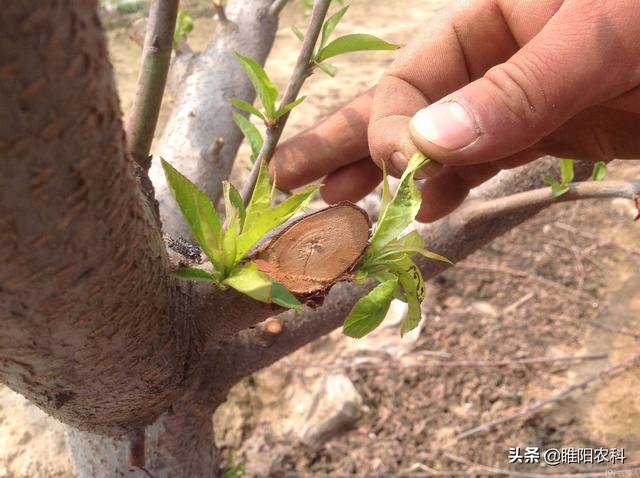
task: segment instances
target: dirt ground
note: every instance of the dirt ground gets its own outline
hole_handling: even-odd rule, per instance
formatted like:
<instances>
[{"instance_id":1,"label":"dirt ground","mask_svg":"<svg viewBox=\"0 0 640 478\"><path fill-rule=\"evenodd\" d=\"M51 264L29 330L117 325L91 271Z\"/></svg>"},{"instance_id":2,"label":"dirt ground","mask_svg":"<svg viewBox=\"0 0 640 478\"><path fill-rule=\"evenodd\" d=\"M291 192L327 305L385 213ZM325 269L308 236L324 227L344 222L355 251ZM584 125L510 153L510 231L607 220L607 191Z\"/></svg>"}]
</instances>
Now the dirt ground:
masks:
<instances>
[{"instance_id":1,"label":"dirt ground","mask_svg":"<svg viewBox=\"0 0 640 478\"><path fill-rule=\"evenodd\" d=\"M348 339L335 332L241 383L232 396L242 420L230 445L237 460L247 463L248 476L292 477L483 476L514 476L518 473L558 474L601 471L603 476L640 476L640 471L614 474L606 464L570 466L509 465L509 447L569 448L624 448L628 464L640 463L640 377L638 366L607 374L545 407L462 440L456 435L497 418L513 415L530 404L556 396L563 390L638 353L640 334L640 223L634 223L631 201L604 200L554 206L483 249L429 283L425 309L426 323L413 352L401 360L385 359L372 364L350 363L350 355L337 356L335 352ZM277 432L277 391L296 376L317 376L338 368L349 376L364 401L359 421L315 450L281 437ZM71 477L70 465L61 445L61 427L11 392L0 390L0 477ZM315 75L304 88L308 98L292 116L285 135L302 130L374 83L394 55L373 53L348 56L338 62L338 78ZM367 31L403 45L420 32L426 19L447 1L397 1L354 1L339 32ZM287 7L267 69L279 87L285 85L298 45L288 26L305 24L299 3ZM137 50L124 28L110 31L111 52L125 112L135 85ZM640 177L640 161L613 163L609 174L618 177ZM206 43L213 21L199 17L190 41L196 48ZM517 360L557 357L584 357L576 360L521 363ZM241 180L242 168L237 168L233 178ZM239 153L246 158L246 146Z\"/></svg>"}]
</instances>

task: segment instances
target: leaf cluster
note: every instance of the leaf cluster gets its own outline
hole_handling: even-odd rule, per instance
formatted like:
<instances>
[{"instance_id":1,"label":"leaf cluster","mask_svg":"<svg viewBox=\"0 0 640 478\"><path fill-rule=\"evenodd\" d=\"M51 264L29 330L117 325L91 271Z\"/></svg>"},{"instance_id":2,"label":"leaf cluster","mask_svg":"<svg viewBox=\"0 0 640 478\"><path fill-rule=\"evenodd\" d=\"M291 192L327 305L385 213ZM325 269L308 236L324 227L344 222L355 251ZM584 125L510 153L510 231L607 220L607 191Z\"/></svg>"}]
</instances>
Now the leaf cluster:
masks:
<instances>
[{"instance_id":1,"label":"leaf cluster","mask_svg":"<svg viewBox=\"0 0 640 478\"><path fill-rule=\"evenodd\" d=\"M272 205L274 189L270 185L267 167L262 163L257 182L250 201L245 208L239 193L234 186L227 181L223 181L225 216L224 224L207 195L162 158L162 165L171 191L194 237L213 266L213 270L209 272L198 268L183 268L174 272L177 276L186 279L207 281L222 287L230 287L255 299L267 303L274 303L284 307L299 309L303 306L283 285L259 270L253 262L247 262L244 258L260 239L270 231L288 221L294 214L307 205L317 186L307 188L289 197L278 205Z\"/></svg>"},{"instance_id":2,"label":"leaf cluster","mask_svg":"<svg viewBox=\"0 0 640 478\"><path fill-rule=\"evenodd\" d=\"M398 237L413 221L420 207L421 195L414 182L414 173L430 162L422 154L416 154L410 160L393 197L391 196L386 171L384 171L383 190L379 220L361 264L356 273L355 282L362 282L370 278L381 283L369 293L358 301L345 321L342 331L348 336L360 338L376 329L382 322L394 298L404 301L408 304L408 312L401 326L401 334L407 333L416 327L421 319L421 304L424 298L424 281L420 271L411 258L418 253L426 258L449 262L446 258L426 249L423 239L416 231Z\"/></svg>"},{"instance_id":3,"label":"leaf cluster","mask_svg":"<svg viewBox=\"0 0 640 478\"><path fill-rule=\"evenodd\" d=\"M398 46L385 41L372 35L358 33L341 36L329 42L331 35L348 10L349 6L347 5L328 18L323 25L320 41L312 57L309 74L315 69L319 69L332 77L336 75L337 69L334 65L326 62L327 59L343 54L360 51L396 50ZM294 26L291 30L301 42L305 40L305 35L298 29Z\"/></svg>"},{"instance_id":4,"label":"leaf cluster","mask_svg":"<svg viewBox=\"0 0 640 478\"><path fill-rule=\"evenodd\" d=\"M559 197L566 193L570 190L570 184L574 178L574 162L572 159L562 158L560 160L560 179L558 180L552 177L548 176L544 178L544 182L551 187L551 191L554 197ZM607 170L606 162L599 161L594 164L592 172L591 179L595 181L600 181L606 176Z\"/></svg>"}]
</instances>

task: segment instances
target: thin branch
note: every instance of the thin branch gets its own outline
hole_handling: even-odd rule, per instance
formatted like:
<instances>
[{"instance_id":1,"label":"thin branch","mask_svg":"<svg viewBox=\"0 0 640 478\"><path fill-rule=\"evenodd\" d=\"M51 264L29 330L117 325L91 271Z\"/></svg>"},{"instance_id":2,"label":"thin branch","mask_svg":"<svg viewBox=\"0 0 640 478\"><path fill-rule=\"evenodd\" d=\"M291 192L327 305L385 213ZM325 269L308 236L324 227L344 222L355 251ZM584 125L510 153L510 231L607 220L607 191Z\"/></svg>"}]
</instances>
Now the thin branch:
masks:
<instances>
[{"instance_id":1,"label":"thin branch","mask_svg":"<svg viewBox=\"0 0 640 478\"><path fill-rule=\"evenodd\" d=\"M580 382L567 386L558 393L544 400L535 402L513 414L501 417L490 421L468 430L459 434L455 437L456 441L466 439L475 435L489 431L497 426L524 416L529 415L551 403L557 402L564 398L571 393L606 377L610 378L640 363L640 354L637 354L618 364L610 366L594 374L590 375Z\"/></svg>"},{"instance_id":2,"label":"thin branch","mask_svg":"<svg viewBox=\"0 0 640 478\"><path fill-rule=\"evenodd\" d=\"M226 15L224 5L222 4L222 0L213 0L214 12L214 13L218 18L221 24L227 24L230 22L229 21Z\"/></svg>"},{"instance_id":3,"label":"thin branch","mask_svg":"<svg viewBox=\"0 0 640 478\"><path fill-rule=\"evenodd\" d=\"M304 82L309 75L309 70L315 47L323 25L331 0L316 0L313 9L309 25L300 52L290 79L280 103L280 108L296 100ZM249 201L257 180L259 170L263 161L269 162L273 154L289 116L288 113L279 118L275 126L268 126L264 143L245 183L242 192L243 201L246 205Z\"/></svg>"},{"instance_id":4,"label":"thin branch","mask_svg":"<svg viewBox=\"0 0 640 478\"><path fill-rule=\"evenodd\" d=\"M498 468L471 461L459 456L446 452L442 455L453 461L483 470L481 474L477 472L438 472L434 474L430 473L428 476L471 476L498 475L511 476L521 478L586 478L605 477L618 474L621 476L633 476L631 475L623 475L623 473L633 473L640 470L639 464L635 463L613 468L612 467L599 471L571 471L551 473L522 472L512 469Z\"/></svg>"},{"instance_id":5,"label":"thin branch","mask_svg":"<svg viewBox=\"0 0 640 478\"><path fill-rule=\"evenodd\" d=\"M137 88L133 105L129 115L126 129L128 145L128 150L134 161L142 167L145 171L149 169L151 163L149 154L156 127L164 92L171 59L173 37L175 28L179 0L152 0L150 7L143 50L143 60L138 79Z\"/></svg>"},{"instance_id":6,"label":"thin branch","mask_svg":"<svg viewBox=\"0 0 640 478\"><path fill-rule=\"evenodd\" d=\"M298 369L340 370L345 369L412 369L432 367L449 368L491 368L518 367L530 365L557 363L571 363L604 360L608 358L608 354L603 353L573 356L549 357L539 357L516 359L503 359L493 360L471 359L449 360L438 357L426 356L422 353L418 352L412 355L414 360L408 363L404 360L390 359L373 362L356 362L353 356L346 357L344 361L326 365L319 365L314 362L300 362L296 361L293 365Z\"/></svg>"},{"instance_id":7,"label":"thin branch","mask_svg":"<svg viewBox=\"0 0 640 478\"><path fill-rule=\"evenodd\" d=\"M554 197L551 193L551 188L547 187L524 192L491 200L479 201L471 201L463 210L469 220L484 222L493 219L499 218L506 214L536 207L544 207L557 203L587 199L604 198L621 198L636 199L640 194L640 180L610 180L597 182L593 181L579 182L571 184L568 192L558 197Z\"/></svg>"},{"instance_id":8,"label":"thin branch","mask_svg":"<svg viewBox=\"0 0 640 478\"><path fill-rule=\"evenodd\" d=\"M274 0L269 10L270 15L275 16L279 15L288 2L288 0Z\"/></svg>"}]
</instances>

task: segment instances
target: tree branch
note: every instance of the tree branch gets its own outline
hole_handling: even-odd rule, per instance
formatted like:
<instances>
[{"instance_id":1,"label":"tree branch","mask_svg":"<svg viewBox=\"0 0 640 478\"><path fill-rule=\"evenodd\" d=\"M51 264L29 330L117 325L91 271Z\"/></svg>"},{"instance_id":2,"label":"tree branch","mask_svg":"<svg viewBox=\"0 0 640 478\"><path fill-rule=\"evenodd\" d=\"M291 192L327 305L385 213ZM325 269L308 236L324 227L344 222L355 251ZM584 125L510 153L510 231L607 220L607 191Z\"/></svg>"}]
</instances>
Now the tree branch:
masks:
<instances>
[{"instance_id":1,"label":"tree branch","mask_svg":"<svg viewBox=\"0 0 640 478\"><path fill-rule=\"evenodd\" d=\"M506 214L511 214L527 209L538 207L546 207L555 203L588 199L607 198L625 198L633 200L640 196L640 180L609 180L597 182L592 181L573 183L569 185L569 191L558 197L552 196L550 187L541 188L491 200L471 202L461 210L467 221L483 222L496 219Z\"/></svg>"},{"instance_id":2,"label":"tree branch","mask_svg":"<svg viewBox=\"0 0 640 478\"><path fill-rule=\"evenodd\" d=\"M270 14L274 16L278 16L287 4L289 0L274 0L273 3L270 8Z\"/></svg>"},{"instance_id":3,"label":"tree branch","mask_svg":"<svg viewBox=\"0 0 640 478\"><path fill-rule=\"evenodd\" d=\"M361 286L340 282L329 292L322 307L297 313L289 311L279 316L282 321L282 332L268 341L260 327L243 330L234 337L229 337L219 341L203 360L199 373L200 387L204 394L231 386L243 377L273 363L304 345L330 332L341 325L344 319L357 300L372 287L372 282ZM432 224L417 225L417 229L427 243L427 247L457 262L534 215L551 203L534 203L530 208L514 209L498 217L486 216L484 221L470 224L465 205L447 217ZM506 171L476 190L471 201L482 201L491 202L502 195L515 194L541 186L543 176L558 174L556 158L547 158L518 169ZM418 257L417 262L426 281L451 266L439 261L428 261ZM265 311L241 300L234 303L236 307L235 312L240 316L255 314L256 319L266 318ZM584 179L590 176L591 164L587 162L576 162L575 169L576 179Z\"/></svg>"},{"instance_id":4,"label":"tree branch","mask_svg":"<svg viewBox=\"0 0 640 478\"><path fill-rule=\"evenodd\" d=\"M304 82L309 75L311 62L316 44L322 28L331 0L315 0L313 9L307 31L293 71L280 103L280 108L296 100ZM258 177L258 173L262 163L270 161L288 119L289 113L280 117L275 125L267 127L266 136L262 147L246 181L242 189L242 197L245 204L249 202Z\"/></svg>"},{"instance_id":5,"label":"tree branch","mask_svg":"<svg viewBox=\"0 0 640 478\"><path fill-rule=\"evenodd\" d=\"M244 136L231 119L232 107L229 99L237 98L250 102L255 98L255 93L233 51L237 51L264 64L276 34L278 18L268 13L273 0L230 0L225 7L225 14L234 27L218 29L212 42L202 53L187 56L189 62L181 62L179 66L183 73L178 75L181 81L174 95L174 106L154 153L162 156L193 181L215 201L221 195L221 180L227 179ZM190 233L168 188L160 163L154 160L149 173L154 185L159 204L164 231L173 237L190 237ZM223 139L224 146L217 155L212 154L219 137Z\"/></svg>"},{"instance_id":6,"label":"tree branch","mask_svg":"<svg viewBox=\"0 0 640 478\"><path fill-rule=\"evenodd\" d=\"M129 115L126 129L128 144L128 149L134 161L142 167L145 171L149 169L151 163L149 154L156 127L165 88L172 52L172 46L179 0L152 0L150 7L142 56L143 60L139 75L134 102Z\"/></svg>"}]
</instances>

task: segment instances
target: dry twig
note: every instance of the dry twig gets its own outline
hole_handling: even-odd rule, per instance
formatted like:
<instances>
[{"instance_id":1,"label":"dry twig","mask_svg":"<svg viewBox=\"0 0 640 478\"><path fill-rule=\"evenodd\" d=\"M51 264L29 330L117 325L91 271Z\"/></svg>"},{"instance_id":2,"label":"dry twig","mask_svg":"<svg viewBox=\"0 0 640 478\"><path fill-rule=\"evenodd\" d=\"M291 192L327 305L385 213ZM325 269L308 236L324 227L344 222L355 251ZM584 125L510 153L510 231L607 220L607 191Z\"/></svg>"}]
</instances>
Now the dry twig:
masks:
<instances>
[{"instance_id":1,"label":"dry twig","mask_svg":"<svg viewBox=\"0 0 640 478\"><path fill-rule=\"evenodd\" d=\"M564 388L558 393L544 400L535 402L513 414L504 416L490 421L465 431L455 436L456 442L478 434L486 432L502 424L530 414L540 409L549 404L559 401L571 393L605 377L612 377L637 364L640 363L640 354L637 354L618 364L607 367L577 383L569 385Z\"/></svg>"}]
</instances>

